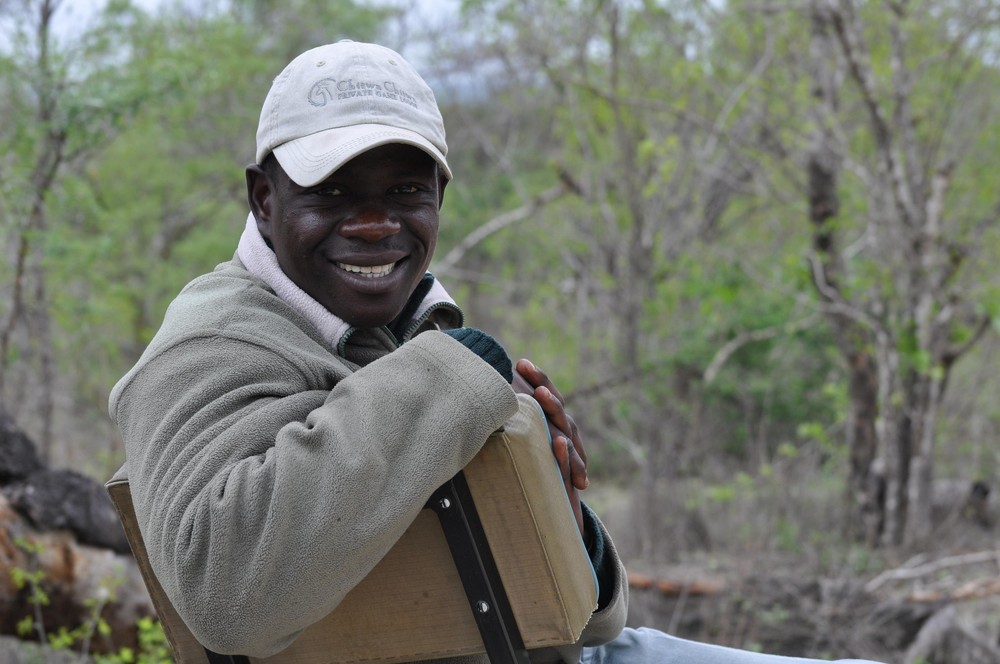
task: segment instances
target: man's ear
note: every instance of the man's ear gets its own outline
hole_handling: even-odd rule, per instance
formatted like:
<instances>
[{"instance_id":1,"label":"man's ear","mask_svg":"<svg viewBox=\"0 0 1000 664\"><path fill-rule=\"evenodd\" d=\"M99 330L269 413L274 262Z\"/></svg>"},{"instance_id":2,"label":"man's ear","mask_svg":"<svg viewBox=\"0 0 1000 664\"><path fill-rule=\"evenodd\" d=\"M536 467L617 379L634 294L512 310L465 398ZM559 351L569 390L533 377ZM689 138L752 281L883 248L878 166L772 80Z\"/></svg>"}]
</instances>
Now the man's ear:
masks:
<instances>
[{"instance_id":1,"label":"man's ear","mask_svg":"<svg viewBox=\"0 0 1000 664\"><path fill-rule=\"evenodd\" d=\"M445 188L449 181L441 172L438 176L439 198L439 209L442 207L443 203Z\"/></svg>"},{"instance_id":2,"label":"man's ear","mask_svg":"<svg viewBox=\"0 0 1000 664\"><path fill-rule=\"evenodd\" d=\"M273 185L268 176L258 164L251 164L246 167L247 196L250 209L255 218L259 232L265 240L269 240L270 236L271 206L273 191Z\"/></svg>"}]
</instances>

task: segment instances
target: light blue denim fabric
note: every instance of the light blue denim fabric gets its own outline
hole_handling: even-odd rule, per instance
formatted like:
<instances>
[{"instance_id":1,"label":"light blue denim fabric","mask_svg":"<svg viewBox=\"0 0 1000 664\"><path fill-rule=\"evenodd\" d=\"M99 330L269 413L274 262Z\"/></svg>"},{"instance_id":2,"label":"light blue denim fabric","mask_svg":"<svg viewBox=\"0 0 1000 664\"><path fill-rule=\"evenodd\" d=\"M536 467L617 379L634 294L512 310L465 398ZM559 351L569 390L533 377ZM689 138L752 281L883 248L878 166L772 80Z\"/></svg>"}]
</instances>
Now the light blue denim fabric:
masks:
<instances>
[{"instance_id":1,"label":"light blue denim fabric","mask_svg":"<svg viewBox=\"0 0 1000 664\"><path fill-rule=\"evenodd\" d=\"M823 660L768 655L680 639L656 630L647 628L626 628L615 640L601 646L583 649L581 664L802 664L819 663ZM866 660L836 660L840 664L876 664Z\"/></svg>"}]
</instances>

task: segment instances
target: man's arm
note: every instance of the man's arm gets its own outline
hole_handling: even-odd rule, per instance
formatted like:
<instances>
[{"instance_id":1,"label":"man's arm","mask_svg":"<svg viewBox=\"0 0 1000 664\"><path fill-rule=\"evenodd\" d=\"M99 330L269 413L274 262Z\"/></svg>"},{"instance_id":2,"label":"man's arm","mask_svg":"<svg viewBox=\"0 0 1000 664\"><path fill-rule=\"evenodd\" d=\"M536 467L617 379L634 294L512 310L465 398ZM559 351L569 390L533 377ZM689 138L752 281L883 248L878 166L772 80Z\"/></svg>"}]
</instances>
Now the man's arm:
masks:
<instances>
[{"instance_id":1,"label":"man's arm","mask_svg":"<svg viewBox=\"0 0 1000 664\"><path fill-rule=\"evenodd\" d=\"M153 568L167 593L197 638L215 651L264 656L281 650L306 626L330 612L393 545L434 490L470 461L487 437L516 410L516 398L499 374L483 370L482 360L445 334L427 333L326 389L332 376L313 375L266 345L212 335L162 350L119 394L114 411L126 443L136 511Z\"/></svg>"}]
</instances>

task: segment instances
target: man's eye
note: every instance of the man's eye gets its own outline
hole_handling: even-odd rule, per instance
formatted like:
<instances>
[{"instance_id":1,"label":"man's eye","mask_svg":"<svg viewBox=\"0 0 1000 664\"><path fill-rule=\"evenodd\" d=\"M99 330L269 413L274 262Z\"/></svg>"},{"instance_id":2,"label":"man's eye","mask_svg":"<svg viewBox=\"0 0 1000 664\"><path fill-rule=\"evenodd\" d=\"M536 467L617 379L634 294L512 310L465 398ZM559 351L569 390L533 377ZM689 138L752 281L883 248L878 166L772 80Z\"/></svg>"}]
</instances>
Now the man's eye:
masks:
<instances>
[{"instance_id":1,"label":"man's eye","mask_svg":"<svg viewBox=\"0 0 1000 664\"><path fill-rule=\"evenodd\" d=\"M413 185L398 185L395 189L395 193L407 193L405 194L413 193L417 193L419 190L417 186Z\"/></svg>"},{"instance_id":2,"label":"man's eye","mask_svg":"<svg viewBox=\"0 0 1000 664\"><path fill-rule=\"evenodd\" d=\"M315 194L316 193L323 196L339 196L343 195L343 191L338 187L330 186L315 190Z\"/></svg>"}]
</instances>

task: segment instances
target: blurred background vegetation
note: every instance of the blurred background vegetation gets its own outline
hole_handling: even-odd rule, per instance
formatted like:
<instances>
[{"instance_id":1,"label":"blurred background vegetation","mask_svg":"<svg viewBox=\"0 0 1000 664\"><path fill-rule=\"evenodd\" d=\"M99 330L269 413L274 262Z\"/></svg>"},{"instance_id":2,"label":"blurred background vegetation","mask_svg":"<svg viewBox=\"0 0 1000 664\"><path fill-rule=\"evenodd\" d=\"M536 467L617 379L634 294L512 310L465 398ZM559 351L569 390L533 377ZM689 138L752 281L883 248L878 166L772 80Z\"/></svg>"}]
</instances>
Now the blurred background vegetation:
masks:
<instances>
[{"instance_id":1,"label":"blurred background vegetation","mask_svg":"<svg viewBox=\"0 0 1000 664\"><path fill-rule=\"evenodd\" d=\"M305 48L344 38L379 41L408 57L433 85L445 116L455 180L447 191L434 270L466 311L469 323L496 333L515 357L529 357L555 378L584 432L595 486L589 499L609 520L624 552L641 567L756 559L791 560L820 574L875 573L916 553L997 546L989 515L959 538L937 514L939 485L996 485L1000 454L1000 271L1000 6L993 0L467 0L463 2L234 1L84 4L70 0L0 0L0 404L38 443L48 463L105 478L122 462L122 446L106 415L106 395L152 337L171 298L186 282L232 256L246 213L243 168L253 157L257 117L272 76Z\"/></svg>"}]
</instances>

